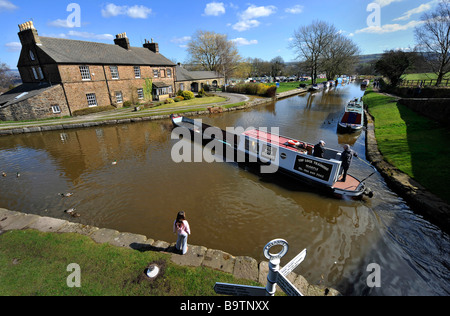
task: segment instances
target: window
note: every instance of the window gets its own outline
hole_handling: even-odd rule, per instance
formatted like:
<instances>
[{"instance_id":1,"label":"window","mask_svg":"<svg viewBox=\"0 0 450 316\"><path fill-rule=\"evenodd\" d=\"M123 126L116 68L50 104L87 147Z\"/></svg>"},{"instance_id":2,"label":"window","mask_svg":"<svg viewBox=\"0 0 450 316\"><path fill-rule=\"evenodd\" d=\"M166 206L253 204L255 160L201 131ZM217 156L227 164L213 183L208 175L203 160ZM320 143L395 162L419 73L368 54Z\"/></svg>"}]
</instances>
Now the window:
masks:
<instances>
[{"instance_id":1,"label":"window","mask_svg":"<svg viewBox=\"0 0 450 316\"><path fill-rule=\"evenodd\" d=\"M180 86L180 90L184 91L184 83L181 83Z\"/></svg>"},{"instance_id":2,"label":"window","mask_svg":"<svg viewBox=\"0 0 450 316\"><path fill-rule=\"evenodd\" d=\"M90 93L92 94L86 94L88 105L90 107L96 107L98 105L97 102L95 93Z\"/></svg>"},{"instance_id":3,"label":"window","mask_svg":"<svg viewBox=\"0 0 450 316\"><path fill-rule=\"evenodd\" d=\"M168 78L172 78L172 69L167 69L167 76Z\"/></svg>"},{"instance_id":4,"label":"window","mask_svg":"<svg viewBox=\"0 0 450 316\"><path fill-rule=\"evenodd\" d=\"M35 59L36 59L34 54L33 51L30 50L29 53L31 61L35 61Z\"/></svg>"},{"instance_id":5,"label":"window","mask_svg":"<svg viewBox=\"0 0 450 316\"><path fill-rule=\"evenodd\" d=\"M159 73L157 69L154 69L153 72L154 78L158 78L159 77Z\"/></svg>"},{"instance_id":6,"label":"window","mask_svg":"<svg viewBox=\"0 0 450 316\"><path fill-rule=\"evenodd\" d=\"M138 98L140 99L144 99L144 93L142 88L138 89L137 88Z\"/></svg>"},{"instance_id":7,"label":"window","mask_svg":"<svg viewBox=\"0 0 450 316\"><path fill-rule=\"evenodd\" d=\"M122 92L117 92L115 93L116 97L116 102L119 104L123 103L123 101Z\"/></svg>"},{"instance_id":8,"label":"window","mask_svg":"<svg viewBox=\"0 0 450 316\"><path fill-rule=\"evenodd\" d=\"M43 71L42 71L41 67L38 67L37 69L39 77L39 79L44 79Z\"/></svg>"},{"instance_id":9,"label":"window","mask_svg":"<svg viewBox=\"0 0 450 316\"><path fill-rule=\"evenodd\" d=\"M52 110L54 114L58 114L61 113L61 110L59 106L58 105L54 105L53 107L52 105Z\"/></svg>"},{"instance_id":10,"label":"window","mask_svg":"<svg viewBox=\"0 0 450 316\"><path fill-rule=\"evenodd\" d=\"M165 77L165 70L161 69L163 70L160 70L160 77L163 78Z\"/></svg>"},{"instance_id":11,"label":"window","mask_svg":"<svg viewBox=\"0 0 450 316\"><path fill-rule=\"evenodd\" d=\"M80 71L82 79L83 80L91 80L91 78L90 71L88 66L80 66L79 69L80 67Z\"/></svg>"},{"instance_id":12,"label":"window","mask_svg":"<svg viewBox=\"0 0 450 316\"><path fill-rule=\"evenodd\" d=\"M38 80L38 78L39 80L38 75L35 68L33 67L31 68L35 79Z\"/></svg>"},{"instance_id":13,"label":"window","mask_svg":"<svg viewBox=\"0 0 450 316\"><path fill-rule=\"evenodd\" d=\"M139 66L134 66L135 79L136 78L141 78L141 71Z\"/></svg>"},{"instance_id":14,"label":"window","mask_svg":"<svg viewBox=\"0 0 450 316\"><path fill-rule=\"evenodd\" d=\"M117 66L110 66L111 75L112 79L119 79L119 75L118 68Z\"/></svg>"}]
</instances>

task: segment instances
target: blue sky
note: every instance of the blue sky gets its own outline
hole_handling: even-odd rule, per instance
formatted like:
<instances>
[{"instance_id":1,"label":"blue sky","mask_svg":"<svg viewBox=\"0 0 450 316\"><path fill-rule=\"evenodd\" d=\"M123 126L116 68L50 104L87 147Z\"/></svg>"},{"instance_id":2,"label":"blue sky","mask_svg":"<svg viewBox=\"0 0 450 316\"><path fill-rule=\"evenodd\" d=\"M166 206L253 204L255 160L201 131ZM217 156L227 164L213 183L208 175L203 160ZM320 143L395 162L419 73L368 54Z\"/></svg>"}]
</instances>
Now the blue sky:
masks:
<instances>
[{"instance_id":1,"label":"blue sky","mask_svg":"<svg viewBox=\"0 0 450 316\"><path fill-rule=\"evenodd\" d=\"M277 1L271 0L198 0L184 1L138 0L124 1L120 0L100 1L73 0L69 1L59 0L0 0L0 23L2 35L0 39L0 62L8 64L12 69L16 68L20 50L20 44L17 34L19 30L17 25L32 19L40 36L57 37L108 43L112 43L116 34L126 32L132 46L141 46L147 38L159 43L160 51L163 55L175 61L184 63L187 59L186 44L197 30L213 31L217 33L227 34L229 40L235 40L242 58L255 57L267 60L280 56L286 61L292 61L296 59L295 53L289 46L295 30L316 20L321 20L334 24L336 28L349 37L359 46L363 54L381 53L389 49L406 49L415 47L414 27L420 24L420 19L422 14L436 7L439 0L348 0L342 1L328 0L314 1L292 0ZM77 8L67 7L74 2Z\"/></svg>"}]
</instances>

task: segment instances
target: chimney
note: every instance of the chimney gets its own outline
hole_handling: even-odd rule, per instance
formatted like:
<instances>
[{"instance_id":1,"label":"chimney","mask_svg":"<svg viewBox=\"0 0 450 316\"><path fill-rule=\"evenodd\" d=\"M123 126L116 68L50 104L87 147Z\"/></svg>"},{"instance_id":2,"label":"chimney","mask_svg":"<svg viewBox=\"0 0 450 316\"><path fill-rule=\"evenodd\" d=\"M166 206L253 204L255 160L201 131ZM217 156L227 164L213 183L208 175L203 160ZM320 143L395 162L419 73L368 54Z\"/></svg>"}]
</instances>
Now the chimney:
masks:
<instances>
[{"instance_id":1,"label":"chimney","mask_svg":"<svg viewBox=\"0 0 450 316\"><path fill-rule=\"evenodd\" d=\"M150 43L149 41L145 40L145 45L144 43L143 47L148 49L157 54L159 54L159 47L158 43L154 43L152 38Z\"/></svg>"},{"instance_id":2,"label":"chimney","mask_svg":"<svg viewBox=\"0 0 450 316\"><path fill-rule=\"evenodd\" d=\"M32 21L30 21L19 25L19 29L20 31L18 35L23 47L24 45L31 44L42 45L37 30L36 30Z\"/></svg>"},{"instance_id":3,"label":"chimney","mask_svg":"<svg viewBox=\"0 0 450 316\"><path fill-rule=\"evenodd\" d=\"M130 49L130 45L129 40L127 37L127 35L125 32L117 35L116 34L116 39L114 39L115 46L116 45L120 46L123 48L128 50Z\"/></svg>"}]
</instances>

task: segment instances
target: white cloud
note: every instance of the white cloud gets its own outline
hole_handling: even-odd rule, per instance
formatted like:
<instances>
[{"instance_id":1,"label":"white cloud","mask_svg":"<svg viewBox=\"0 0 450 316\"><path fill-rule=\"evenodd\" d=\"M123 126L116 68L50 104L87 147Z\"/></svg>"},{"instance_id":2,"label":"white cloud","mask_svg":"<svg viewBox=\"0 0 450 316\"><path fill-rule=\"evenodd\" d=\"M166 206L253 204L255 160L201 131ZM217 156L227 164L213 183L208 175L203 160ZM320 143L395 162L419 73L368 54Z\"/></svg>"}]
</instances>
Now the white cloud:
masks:
<instances>
[{"instance_id":1,"label":"white cloud","mask_svg":"<svg viewBox=\"0 0 450 316\"><path fill-rule=\"evenodd\" d=\"M136 18L145 19L152 13L152 9L146 7L142 5L134 5L136 6L128 7L127 10L127 15L132 18Z\"/></svg>"},{"instance_id":2,"label":"white cloud","mask_svg":"<svg viewBox=\"0 0 450 316\"><path fill-rule=\"evenodd\" d=\"M401 17L394 19L394 21L408 20L411 16L415 14L419 14L427 11L431 9L433 5L437 3L439 1L437 0L433 0L433 1L423 4L416 8L410 10L404 13Z\"/></svg>"},{"instance_id":3,"label":"white cloud","mask_svg":"<svg viewBox=\"0 0 450 316\"><path fill-rule=\"evenodd\" d=\"M233 29L240 32L248 30L248 29L258 27L261 23L256 19L258 18L267 17L275 13L278 9L274 6L260 6L258 7L254 5L250 5L246 10L238 14L239 21L232 26Z\"/></svg>"},{"instance_id":4,"label":"white cloud","mask_svg":"<svg viewBox=\"0 0 450 316\"><path fill-rule=\"evenodd\" d=\"M97 34L88 32L70 31L69 31L67 35L67 36L84 38L87 39L106 40L113 40L114 38L114 36L110 34Z\"/></svg>"},{"instance_id":5,"label":"white cloud","mask_svg":"<svg viewBox=\"0 0 450 316\"><path fill-rule=\"evenodd\" d=\"M250 40L243 38L238 38L230 40L236 44L236 45L241 46L254 45L258 44L258 41L256 40Z\"/></svg>"},{"instance_id":6,"label":"white cloud","mask_svg":"<svg viewBox=\"0 0 450 316\"><path fill-rule=\"evenodd\" d=\"M171 42L176 44L180 47L182 48L186 48L187 46L187 42L188 42L193 38L190 36L183 36L185 37L173 38L171 41Z\"/></svg>"},{"instance_id":7,"label":"white cloud","mask_svg":"<svg viewBox=\"0 0 450 316\"><path fill-rule=\"evenodd\" d=\"M256 20L247 20L243 21L240 21L233 25L233 29L238 31L240 32L248 30L248 29L258 27L260 24L260 22Z\"/></svg>"},{"instance_id":8,"label":"white cloud","mask_svg":"<svg viewBox=\"0 0 450 316\"><path fill-rule=\"evenodd\" d=\"M218 16L226 13L224 3L220 2L212 2L207 4L205 10L204 9L204 14L207 16Z\"/></svg>"},{"instance_id":9,"label":"white cloud","mask_svg":"<svg viewBox=\"0 0 450 316\"><path fill-rule=\"evenodd\" d=\"M20 42L10 42L5 44L6 47L8 52L16 52L21 50L22 46Z\"/></svg>"},{"instance_id":10,"label":"white cloud","mask_svg":"<svg viewBox=\"0 0 450 316\"><path fill-rule=\"evenodd\" d=\"M373 2L378 4L382 7L384 7L390 5L390 4L396 2L400 2L404 0L376 0Z\"/></svg>"},{"instance_id":11,"label":"white cloud","mask_svg":"<svg viewBox=\"0 0 450 316\"><path fill-rule=\"evenodd\" d=\"M413 28L423 23L423 21L415 21L415 20L403 25L397 24L387 24L380 27L376 26L373 26L362 29L356 31L356 33L368 33L379 34L390 33L394 32L407 30L411 28Z\"/></svg>"},{"instance_id":12,"label":"white cloud","mask_svg":"<svg viewBox=\"0 0 450 316\"><path fill-rule=\"evenodd\" d=\"M152 13L152 9L146 7L142 5L126 6L118 6L112 3L108 3L101 11L103 17L107 18L110 17L115 17L121 15L127 15L128 17L135 18L145 19Z\"/></svg>"},{"instance_id":13,"label":"white cloud","mask_svg":"<svg viewBox=\"0 0 450 316\"><path fill-rule=\"evenodd\" d=\"M0 12L5 11L9 11L17 9L18 7L11 2L7 0L0 0Z\"/></svg>"},{"instance_id":14,"label":"white cloud","mask_svg":"<svg viewBox=\"0 0 450 316\"><path fill-rule=\"evenodd\" d=\"M265 17L269 16L273 14L278 10L275 6L260 6L258 7L254 5L252 5L249 7L243 12L240 15L241 20L251 20L256 18Z\"/></svg>"},{"instance_id":15,"label":"white cloud","mask_svg":"<svg viewBox=\"0 0 450 316\"><path fill-rule=\"evenodd\" d=\"M69 25L67 22L67 18L66 20L62 19L59 19L52 21L48 23L48 25L53 27L68 28L72 28L75 26L73 25Z\"/></svg>"},{"instance_id":16,"label":"white cloud","mask_svg":"<svg viewBox=\"0 0 450 316\"><path fill-rule=\"evenodd\" d=\"M299 14L303 12L304 6L300 5L295 5L294 7L285 9L285 12L293 14Z\"/></svg>"}]
</instances>

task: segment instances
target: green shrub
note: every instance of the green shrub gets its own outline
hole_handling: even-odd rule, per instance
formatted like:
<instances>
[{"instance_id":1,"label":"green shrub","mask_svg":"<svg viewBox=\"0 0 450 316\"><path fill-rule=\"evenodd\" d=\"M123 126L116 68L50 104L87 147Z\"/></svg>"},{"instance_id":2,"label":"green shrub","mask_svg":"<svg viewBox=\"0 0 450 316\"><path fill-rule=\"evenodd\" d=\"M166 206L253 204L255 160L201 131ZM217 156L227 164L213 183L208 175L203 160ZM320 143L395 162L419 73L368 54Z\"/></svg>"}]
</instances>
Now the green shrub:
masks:
<instances>
[{"instance_id":1,"label":"green shrub","mask_svg":"<svg viewBox=\"0 0 450 316\"><path fill-rule=\"evenodd\" d=\"M190 100L195 98L193 97L195 97L193 92L189 91L184 91L183 90L182 95L185 100Z\"/></svg>"},{"instance_id":2,"label":"green shrub","mask_svg":"<svg viewBox=\"0 0 450 316\"><path fill-rule=\"evenodd\" d=\"M133 105L131 101L126 101L123 103L123 107L131 107Z\"/></svg>"},{"instance_id":3,"label":"green shrub","mask_svg":"<svg viewBox=\"0 0 450 316\"><path fill-rule=\"evenodd\" d=\"M184 98L182 96L178 96L174 98L175 103L176 102L180 102L184 100Z\"/></svg>"},{"instance_id":4,"label":"green shrub","mask_svg":"<svg viewBox=\"0 0 450 316\"><path fill-rule=\"evenodd\" d=\"M170 104L176 102L171 98L169 98L165 100L164 103L166 104Z\"/></svg>"}]
</instances>

